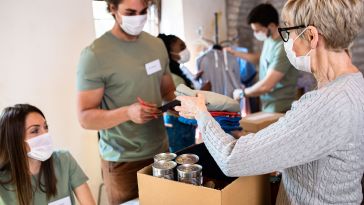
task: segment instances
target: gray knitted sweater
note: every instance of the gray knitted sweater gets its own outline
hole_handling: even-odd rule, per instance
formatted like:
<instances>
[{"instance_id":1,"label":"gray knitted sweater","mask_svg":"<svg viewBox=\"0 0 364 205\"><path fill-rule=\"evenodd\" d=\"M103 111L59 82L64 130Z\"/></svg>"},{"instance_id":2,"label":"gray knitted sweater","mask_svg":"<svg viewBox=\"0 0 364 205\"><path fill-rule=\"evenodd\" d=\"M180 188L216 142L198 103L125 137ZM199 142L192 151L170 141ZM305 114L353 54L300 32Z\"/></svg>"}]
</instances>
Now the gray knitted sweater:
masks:
<instances>
[{"instance_id":1,"label":"gray knitted sweater","mask_svg":"<svg viewBox=\"0 0 364 205\"><path fill-rule=\"evenodd\" d=\"M282 180L276 204L360 204L362 200L361 180L364 172L364 80L361 72L342 76L318 90L307 93L298 101L293 103L291 110L277 122L255 134L250 134L237 140L223 131L215 120L206 112L199 112L196 117L204 141L209 151L224 173L229 176L244 176L265 174L278 170L283 170Z\"/></svg>"}]
</instances>

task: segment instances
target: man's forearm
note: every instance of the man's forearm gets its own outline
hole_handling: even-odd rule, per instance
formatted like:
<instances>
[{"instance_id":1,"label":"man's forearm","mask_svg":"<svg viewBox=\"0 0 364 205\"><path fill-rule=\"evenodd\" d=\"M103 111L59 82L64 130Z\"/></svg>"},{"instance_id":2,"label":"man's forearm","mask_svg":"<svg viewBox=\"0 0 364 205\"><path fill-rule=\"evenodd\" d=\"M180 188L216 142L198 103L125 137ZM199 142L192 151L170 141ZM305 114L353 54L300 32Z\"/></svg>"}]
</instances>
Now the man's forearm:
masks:
<instances>
[{"instance_id":1,"label":"man's forearm","mask_svg":"<svg viewBox=\"0 0 364 205\"><path fill-rule=\"evenodd\" d=\"M168 102L173 101L176 97L174 93L174 89L171 89L170 91L163 96L162 95L163 101Z\"/></svg>"},{"instance_id":2,"label":"man's forearm","mask_svg":"<svg viewBox=\"0 0 364 205\"><path fill-rule=\"evenodd\" d=\"M260 81L257 82L257 83L250 87L244 89L244 95L247 97L257 97L270 91L270 90L271 89L266 86Z\"/></svg>"},{"instance_id":3,"label":"man's forearm","mask_svg":"<svg viewBox=\"0 0 364 205\"><path fill-rule=\"evenodd\" d=\"M90 109L85 110L80 113L79 119L80 123L83 128L93 130L108 129L130 120L129 116L128 115L128 106L127 106L112 110L104 110L96 108Z\"/></svg>"},{"instance_id":4,"label":"man's forearm","mask_svg":"<svg viewBox=\"0 0 364 205\"><path fill-rule=\"evenodd\" d=\"M257 65L259 62L260 54L252 53L246 53L234 51L234 56L241 58L253 64Z\"/></svg>"}]
</instances>

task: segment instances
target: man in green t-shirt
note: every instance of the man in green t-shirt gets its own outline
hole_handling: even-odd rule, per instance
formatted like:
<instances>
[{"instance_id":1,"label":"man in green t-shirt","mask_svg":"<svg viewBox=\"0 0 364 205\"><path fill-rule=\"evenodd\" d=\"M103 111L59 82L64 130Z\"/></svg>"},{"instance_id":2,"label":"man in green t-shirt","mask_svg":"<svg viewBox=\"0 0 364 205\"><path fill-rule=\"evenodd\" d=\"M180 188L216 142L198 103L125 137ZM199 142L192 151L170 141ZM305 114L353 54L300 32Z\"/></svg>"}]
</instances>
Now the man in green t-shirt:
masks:
<instances>
[{"instance_id":1,"label":"man in green t-shirt","mask_svg":"<svg viewBox=\"0 0 364 205\"><path fill-rule=\"evenodd\" d=\"M231 48L225 49L230 52L235 56L242 58L252 63L257 64L259 63L259 81L252 86L244 89L238 89L234 91L234 98L238 100L243 97L255 97L260 96L262 107L262 111L269 112L285 112L289 110L296 96L296 87L298 76L298 72L290 63L284 50L283 42L281 39L278 31L279 19L278 13L272 5L268 4L260 4L251 11L248 17L248 22L254 32L255 37L260 41L264 41L263 49L261 53L243 53L235 51Z\"/></svg>"},{"instance_id":2,"label":"man in green t-shirt","mask_svg":"<svg viewBox=\"0 0 364 205\"><path fill-rule=\"evenodd\" d=\"M122 203L138 196L136 172L153 162L153 156L158 153L168 151L168 142L161 114L157 107L161 105L163 101L172 101L175 97L173 93L175 89L168 65L168 55L162 41L142 31L146 21L148 0L107 0L108 9L115 19L115 23L112 29L96 40L82 51L77 74L78 100L78 115L80 123L85 129L99 130L99 149L101 157L103 176L110 205Z\"/></svg>"}]
</instances>

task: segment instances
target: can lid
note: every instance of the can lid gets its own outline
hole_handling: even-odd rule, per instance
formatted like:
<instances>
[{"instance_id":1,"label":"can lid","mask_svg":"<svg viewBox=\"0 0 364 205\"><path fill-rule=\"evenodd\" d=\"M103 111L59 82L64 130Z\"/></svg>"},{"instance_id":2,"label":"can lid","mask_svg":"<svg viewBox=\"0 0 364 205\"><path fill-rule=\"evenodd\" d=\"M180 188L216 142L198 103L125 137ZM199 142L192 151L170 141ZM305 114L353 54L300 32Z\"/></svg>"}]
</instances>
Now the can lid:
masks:
<instances>
[{"instance_id":1,"label":"can lid","mask_svg":"<svg viewBox=\"0 0 364 205\"><path fill-rule=\"evenodd\" d=\"M179 155L176 159L176 162L179 164L194 164L198 162L199 161L199 157L197 155L193 154L181 154L183 155Z\"/></svg>"},{"instance_id":2,"label":"can lid","mask_svg":"<svg viewBox=\"0 0 364 205\"><path fill-rule=\"evenodd\" d=\"M184 165L179 165L177 168L178 172L181 173L179 172L186 173L191 173L198 172L202 171L202 166L197 164L182 164Z\"/></svg>"},{"instance_id":3,"label":"can lid","mask_svg":"<svg viewBox=\"0 0 364 205\"><path fill-rule=\"evenodd\" d=\"M176 167L177 165L177 163L173 161L162 160L160 161L154 162L152 166L153 168L165 170L172 169Z\"/></svg>"},{"instance_id":4,"label":"can lid","mask_svg":"<svg viewBox=\"0 0 364 205\"><path fill-rule=\"evenodd\" d=\"M171 161L175 159L177 155L174 153L161 153L154 156L154 161L160 161L162 160Z\"/></svg>"}]
</instances>

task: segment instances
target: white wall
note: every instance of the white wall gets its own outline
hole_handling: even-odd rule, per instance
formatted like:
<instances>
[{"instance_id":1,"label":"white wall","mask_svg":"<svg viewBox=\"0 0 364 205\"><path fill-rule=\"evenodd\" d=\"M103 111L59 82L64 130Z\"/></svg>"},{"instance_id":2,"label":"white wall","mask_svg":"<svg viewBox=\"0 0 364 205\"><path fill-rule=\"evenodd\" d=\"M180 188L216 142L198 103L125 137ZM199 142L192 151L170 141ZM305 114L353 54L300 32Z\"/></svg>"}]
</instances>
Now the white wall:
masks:
<instances>
[{"instance_id":1,"label":"white wall","mask_svg":"<svg viewBox=\"0 0 364 205\"><path fill-rule=\"evenodd\" d=\"M183 0L162 0L161 7L162 5L161 11L160 32L163 33L168 34L172 34L177 36L184 40L185 38L184 20L183 17L184 14L183 9Z\"/></svg>"},{"instance_id":2,"label":"white wall","mask_svg":"<svg viewBox=\"0 0 364 205\"><path fill-rule=\"evenodd\" d=\"M203 36L208 39L215 40L215 18L214 13L219 12L219 19L218 23L219 27L219 40L221 41L226 40L227 36L225 6L225 0L163 0L162 2L162 7L161 32L178 36L186 42L187 46L191 52L191 61L186 65L192 70L194 70L195 64L194 65L195 58L202 48L198 41L199 37L197 31L201 26L203 30Z\"/></svg>"},{"instance_id":3,"label":"white wall","mask_svg":"<svg viewBox=\"0 0 364 205\"><path fill-rule=\"evenodd\" d=\"M40 108L44 113L50 126L50 131L53 136L56 146L60 148L70 150L73 155L88 175L90 179L89 183L95 196L96 196L97 187L101 181L99 159L97 147L97 139L95 133L81 129L77 120L76 109L76 69L81 49L92 42L95 36L92 12L91 0L64 0L60 1L28 0L18 1L0 1L0 46L0 109L18 103L30 103Z\"/></svg>"}]
</instances>

